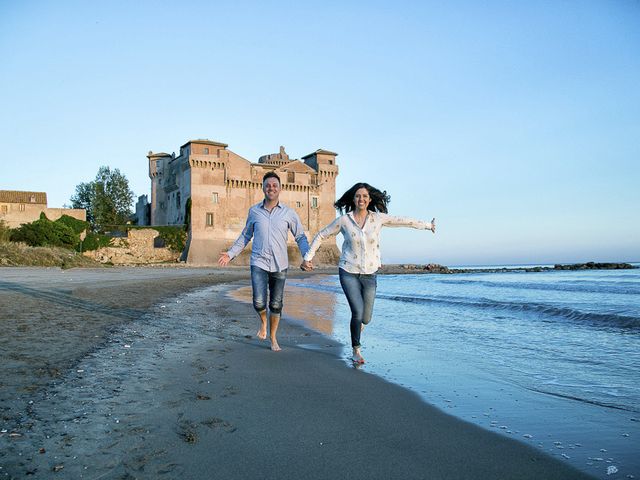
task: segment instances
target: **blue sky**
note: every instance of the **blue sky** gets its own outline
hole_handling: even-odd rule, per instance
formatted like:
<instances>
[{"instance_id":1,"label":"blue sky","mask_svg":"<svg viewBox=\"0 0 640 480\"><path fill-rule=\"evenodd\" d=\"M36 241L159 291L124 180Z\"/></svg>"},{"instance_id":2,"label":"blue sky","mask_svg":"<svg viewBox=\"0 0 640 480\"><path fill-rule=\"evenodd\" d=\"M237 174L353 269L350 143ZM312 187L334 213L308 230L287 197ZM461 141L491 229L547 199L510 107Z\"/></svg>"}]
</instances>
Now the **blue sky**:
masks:
<instances>
[{"instance_id":1,"label":"blue sky","mask_svg":"<svg viewBox=\"0 0 640 480\"><path fill-rule=\"evenodd\" d=\"M149 150L173 152L190 139L206 138L227 143L230 149L252 161L284 145L291 157L298 158L322 147L339 153L338 191L344 191L357 181L366 181L391 193L390 213L429 220L437 216L439 233L389 228L383 235L383 262L438 262L446 265L640 260L640 0L566 1L414 1L230 2L164 1L148 2L0 1L0 145L4 159L0 173L0 189L46 191L52 208L68 203L77 183L92 180L101 164L122 170L137 196L150 192L146 155Z\"/></svg>"}]
</instances>

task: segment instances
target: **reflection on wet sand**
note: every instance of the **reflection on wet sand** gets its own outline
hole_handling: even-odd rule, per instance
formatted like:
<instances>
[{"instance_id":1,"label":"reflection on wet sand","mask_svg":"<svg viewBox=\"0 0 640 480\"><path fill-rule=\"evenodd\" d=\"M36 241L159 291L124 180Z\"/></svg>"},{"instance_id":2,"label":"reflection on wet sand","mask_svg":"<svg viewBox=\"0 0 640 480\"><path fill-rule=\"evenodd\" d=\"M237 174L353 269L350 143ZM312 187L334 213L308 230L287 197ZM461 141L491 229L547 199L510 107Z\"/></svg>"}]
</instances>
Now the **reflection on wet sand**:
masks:
<instances>
[{"instance_id":1,"label":"reflection on wet sand","mask_svg":"<svg viewBox=\"0 0 640 480\"><path fill-rule=\"evenodd\" d=\"M336 295L330 292L326 292L286 285L284 296L284 315L300 321L307 327L325 334L332 334L335 318ZM251 286L246 286L229 292L229 296L235 300L247 303L252 303Z\"/></svg>"}]
</instances>

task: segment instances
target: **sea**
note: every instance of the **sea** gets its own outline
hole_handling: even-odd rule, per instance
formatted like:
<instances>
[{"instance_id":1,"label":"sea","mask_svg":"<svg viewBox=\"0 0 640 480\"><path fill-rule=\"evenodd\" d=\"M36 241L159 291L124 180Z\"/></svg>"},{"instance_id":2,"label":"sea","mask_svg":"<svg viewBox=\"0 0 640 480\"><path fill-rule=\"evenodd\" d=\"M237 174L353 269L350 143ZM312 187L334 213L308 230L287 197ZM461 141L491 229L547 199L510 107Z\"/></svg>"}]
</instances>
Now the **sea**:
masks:
<instances>
[{"instance_id":1,"label":"sea","mask_svg":"<svg viewBox=\"0 0 640 480\"><path fill-rule=\"evenodd\" d=\"M640 269L484 273L379 275L373 320L362 332L363 354L367 362L361 369L402 385L453 416L529 444L600 478L640 478ZM307 325L344 343L346 363L349 355L349 309L336 275L315 275L287 281L285 312Z\"/></svg>"}]
</instances>

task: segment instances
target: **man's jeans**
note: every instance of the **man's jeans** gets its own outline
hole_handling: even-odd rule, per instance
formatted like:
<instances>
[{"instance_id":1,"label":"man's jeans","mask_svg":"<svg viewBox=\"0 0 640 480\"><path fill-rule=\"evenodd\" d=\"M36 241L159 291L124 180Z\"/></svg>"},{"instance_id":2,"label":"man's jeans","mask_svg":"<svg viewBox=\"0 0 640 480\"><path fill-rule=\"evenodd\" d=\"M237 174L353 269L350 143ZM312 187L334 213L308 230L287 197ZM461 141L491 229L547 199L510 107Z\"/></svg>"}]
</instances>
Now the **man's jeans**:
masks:
<instances>
[{"instance_id":1,"label":"man's jeans","mask_svg":"<svg viewBox=\"0 0 640 480\"><path fill-rule=\"evenodd\" d=\"M283 306L283 297L285 282L287 274L287 269L279 272L270 272L255 266L250 266L253 296L253 306L257 312L261 312L265 310L267 305L267 298L269 298L269 309L271 314L280 314Z\"/></svg>"},{"instance_id":2,"label":"man's jeans","mask_svg":"<svg viewBox=\"0 0 640 480\"><path fill-rule=\"evenodd\" d=\"M347 298L351 311L351 320L350 327L352 347L359 347L362 324L368 324L371 320L376 291L377 281L376 274L353 274L339 268L339 277L342 288Z\"/></svg>"}]
</instances>

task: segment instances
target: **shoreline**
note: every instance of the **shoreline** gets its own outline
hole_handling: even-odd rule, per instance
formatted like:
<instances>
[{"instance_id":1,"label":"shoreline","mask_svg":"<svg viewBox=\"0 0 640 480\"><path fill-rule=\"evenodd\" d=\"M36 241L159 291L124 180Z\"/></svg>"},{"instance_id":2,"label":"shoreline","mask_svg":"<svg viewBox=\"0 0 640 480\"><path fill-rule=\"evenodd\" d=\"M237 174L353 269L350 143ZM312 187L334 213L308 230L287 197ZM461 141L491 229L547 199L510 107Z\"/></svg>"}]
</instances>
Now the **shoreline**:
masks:
<instances>
[{"instance_id":1,"label":"shoreline","mask_svg":"<svg viewBox=\"0 0 640 480\"><path fill-rule=\"evenodd\" d=\"M92 307L104 308L96 315L113 317L101 343L89 335L70 345L75 348L85 346L79 361L65 364L51 382L34 382L35 390L23 389L15 401L23 403L15 430L5 429L13 413L4 409L0 477L15 478L30 472L38 479L79 474L73 478L96 478L96 474L133 475L140 478L204 478L213 472L228 478L333 478L336 471L359 478L584 478L592 478L526 445L445 415L408 390L361 371L346 367L339 357L343 345L284 319L279 333L284 352L274 353L253 337L257 324L252 307L228 299L225 293L235 285L207 285L248 279L248 271L237 278L218 270L180 279L177 271L137 276L129 269L62 272L77 277L71 288L54 273L41 269L40 278L22 279L22 271L0 283L0 299L22 300L11 318L24 326L48 327L27 303L48 306L54 315L86 320ZM3 372L2 390L14 394L19 384L6 381L19 374L19 368ZM46 349L66 334L56 330L33 362L46 358ZM2 347L21 347L27 336L7 336ZM185 289L180 293L158 283L171 277ZM123 310L120 305L127 297L137 299ZM100 324L82 325L93 334ZM9 319L3 310L3 328Z\"/></svg>"}]
</instances>

